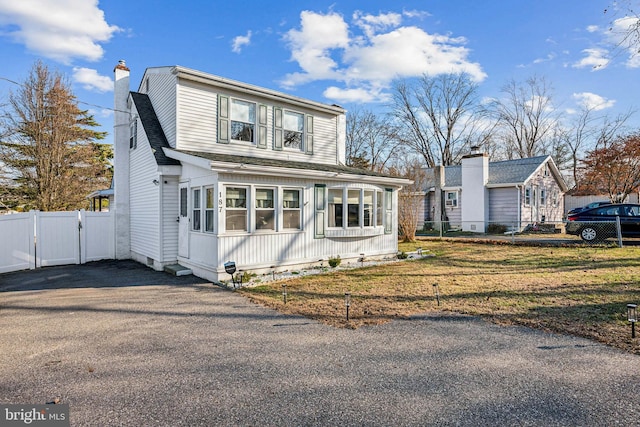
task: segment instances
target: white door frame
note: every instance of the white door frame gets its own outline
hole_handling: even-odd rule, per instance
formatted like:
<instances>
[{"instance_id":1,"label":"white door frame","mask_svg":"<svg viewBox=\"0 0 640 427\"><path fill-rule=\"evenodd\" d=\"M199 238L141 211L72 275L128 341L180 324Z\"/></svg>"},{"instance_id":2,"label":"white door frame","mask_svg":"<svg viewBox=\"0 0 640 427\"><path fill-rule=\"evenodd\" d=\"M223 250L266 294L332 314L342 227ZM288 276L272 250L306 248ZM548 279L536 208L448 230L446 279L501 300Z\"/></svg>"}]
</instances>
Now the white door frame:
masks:
<instances>
[{"instance_id":1,"label":"white door frame","mask_svg":"<svg viewBox=\"0 0 640 427\"><path fill-rule=\"evenodd\" d=\"M190 210L190 181L181 181L179 184L179 191L178 195L179 199L179 205L178 220L179 224L178 239L178 256L182 258L190 258L190 218L189 214Z\"/></svg>"}]
</instances>

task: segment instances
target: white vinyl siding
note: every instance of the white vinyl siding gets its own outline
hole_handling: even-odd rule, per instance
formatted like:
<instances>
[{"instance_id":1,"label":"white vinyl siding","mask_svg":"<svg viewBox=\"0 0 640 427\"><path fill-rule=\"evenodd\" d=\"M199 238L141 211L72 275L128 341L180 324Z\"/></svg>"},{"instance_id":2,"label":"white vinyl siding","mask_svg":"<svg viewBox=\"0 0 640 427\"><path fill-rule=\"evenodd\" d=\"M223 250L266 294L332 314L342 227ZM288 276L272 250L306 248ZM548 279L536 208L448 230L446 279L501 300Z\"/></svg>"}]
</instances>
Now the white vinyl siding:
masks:
<instances>
[{"instance_id":1,"label":"white vinyl siding","mask_svg":"<svg viewBox=\"0 0 640 427\"><path fill-rule=\"evenodd\" d=\"M178 224L177 220L179 213L179 198L178 181L176 177L165 177L161 180L162 190L162 230L161 237L162 257L158 260L165 263L177 261L178 243Z\"/></svg>"},{"instance_id":2,"label":"white vinyl siding","mask_svg":"<svg viewBox=\"0 0 640 427\"><path fill-rule=\"evenodd\" d=\"M216 93L182 83L179 88L179 99L177 120L178 132L178 149L197 151L213 151L218 136L216 131L217 111L218 98Z\"/></svg>"},{"instance_id":3,"label":"white vinyl siding","mask_svg":"<svg viewBox=\"0 0 640 427\"><path fill-rule=\"evenodd\" d=\"M131 152L130 165L130 212L131 234L131 250L140 255L158 260L160 259L159 241L160 231L160 215L159 184L155 185L153 181L158 179L157 166L142 126L138 126L138 149Z\"/></svg>"},{"instance_id":4,"label":"white vinyl siding","mask_svg":"<svg viewBox=\"0 0 640 427\"><path fill-rule=\"evenodd\" d=\"M152 68L147 74L149 81L149 90L147 94L152 102L155 112L167 139L171 147L176 147L176 139L177 131L176 127L177 79L174 75L169 72L154 72ZM170 71L171 67L159 69Z\"/></svg>"},{"instance_id":5,"label":"white vinyl siding","mask_svg":"<svg viewBox=\"0 0 640 427\"><path fill-rule=\"evenodd\" d=\"M514 223L518 221L518 192L519 190L514 187L512 188L493 188L488 190L489 204L489 215L488 220L492 223L500 223L504 225L515 225Z\"/></svg>"},{"instance_id":6,"label":"white vinyl siding","mask_svg":"<svg viewBox=\"0 0 640 427\"><path fill-rule=\"evenodd\" d=\"M304 143L306 150L313 150L313 155L301 150L286 150L289 161L311 162L336 165L337 135L337 116L309 109L294 107L238 92L220 92L214 87L188 81L181 81L178 90L178 103L176 111L177 132L176 137L180 149L196 151L228 154L232 152L237 155L281 159L281 155L274 149L274 109L288 110L300 113L305 115L306 139ZM256 103L257 126L255 138L262 148L261 129L266 129L266 149L259 149L255 144L231 141L229 145L216 143L218 136L218 97L221 93L230 100L235 99ZM261 114L266 114L266 125L260 122ZM260 106L266 106L266 110Z\"/></svg>"}]
</instances>

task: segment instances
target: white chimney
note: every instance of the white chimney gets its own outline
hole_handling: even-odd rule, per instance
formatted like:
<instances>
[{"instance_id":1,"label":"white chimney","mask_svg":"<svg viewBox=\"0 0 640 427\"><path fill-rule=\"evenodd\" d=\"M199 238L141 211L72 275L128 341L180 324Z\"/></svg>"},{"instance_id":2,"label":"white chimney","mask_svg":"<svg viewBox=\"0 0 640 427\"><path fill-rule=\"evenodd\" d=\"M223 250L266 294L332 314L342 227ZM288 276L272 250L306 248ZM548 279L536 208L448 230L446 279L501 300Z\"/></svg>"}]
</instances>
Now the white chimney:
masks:
<instances>
[{"instance_id":1,"label":"white chimney","mask_svg":"<svg viewBox=\"0 0 640 427\"><path fill-rule=\"evenodd\" d=\"M130 89L130 71L124 60L120 60L114 69L114 149L114 197L115 205L113 209L115 216L115 237L116 259L130 259L130 211L129 168L130 161L129 156L130 110L128 106L128 100Z\"/></svg>"},{"instance_id":2,"label":"white chimney","mask_svg":"<svg viewBox=\"0 0 640 427\"><path fill-rule=\"evenodd\" d=\"M488 190L486 186L489 178L489 159L487 154L480 152L479 147L472 147L472 152L462 158L461 165L462 184L461 201L461 213L462 227L463 231L467 231L484 233L489 217L489 207Z\"/></svg>"}]
</instances>

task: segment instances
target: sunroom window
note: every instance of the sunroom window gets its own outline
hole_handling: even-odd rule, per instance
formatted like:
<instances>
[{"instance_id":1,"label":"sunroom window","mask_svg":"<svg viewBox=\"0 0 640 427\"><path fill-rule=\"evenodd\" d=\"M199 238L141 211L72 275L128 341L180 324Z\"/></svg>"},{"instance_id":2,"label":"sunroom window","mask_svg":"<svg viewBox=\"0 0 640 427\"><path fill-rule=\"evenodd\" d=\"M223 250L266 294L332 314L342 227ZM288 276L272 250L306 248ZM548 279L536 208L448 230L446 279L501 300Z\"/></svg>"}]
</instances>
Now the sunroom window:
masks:
<instances>
[{"instance_id":1,"label":"sunroom window","mask_svg":"<svg viewBox=\"0 0 640 427\"><path fill-rule=\"evenodd\" d=\"M192 207L193 205L192 212L192 230L197 231L201 230L201 191L198 187L197 189L193 189L192 196Z\"/></svg>"},{"instance_id":2,"label":"sunroom window","mask_svg":"<svg viewBox=\"0 0 640 427\"><path fill-rule=\"evenodd\" d=\"M255 206L256 230L275 230L274 223L275 216L274 205L274 189L263 189L259 188L255 190Z\"/></svg>"},{"instance_id":3,"label":"sunroom window","mask_svg":"<svg viewBox=\"0 0 640 427\"><path fill-rule=\"evenodd\" d=\"M244 141L254 143L255 139L254 135L255 133L256 107L254 103L233 99L231 102L231 140Z\"/></svg>"},{"instance_id":4,"label":"sunroom window","mask_svg":"<svg viewBox=\"0 0 640 427\"><path fill-rule=\"evenodd\" d=\"M226 187L226 214L225 218L226 222L226 231L247 231L247 209L246 196L247 188L230 187Z\"/></svg>"},{"instance_id":5,"label":"sunroom window","mask_svg":"<svg viewBox=\"0 0 640 427\"><path fill-rule=\"evenodd\" d=\"M328 226L331 227L344 227L343 216L343 189L329 189L328 194L328 211L329 209Z\"/></svg>"},{"instance_id":6,"label":"sunroom window","mask_svg":"<svg viewBox=\"0 0 640 427\"><path fill-rule=\"evenodd\" d=\"M214 197L214 190L211 186L205 189L205 232L214 232L214 210L215 206Z\"/></svg>"},{"instance_id":7,"label":"sunroom window","mask_svg":"<svg viewBox=\"0 0 640 427\"><path fill-rule=\"evenodd\" d=\"M360 227L360 190L348 190L348 227Z\"/></svg>"},{"instance_id":8,"label":"sunroom window","mask_svg":"<svg viewBox=\"0 0 640 427\"><path fill-rule=\"evenodd\" d=\"M367 227L373 226L373 195L374 195L373 191L364 191L363 205L364 221L364 226Z\"/></svg>"},{"instance_id":9,"label":"sunroom window","mask_svg":"<svg viewBox=\"0 0 640 427\"><path fill-rule=\"evenodd\" d=\"M300 222L300 190L292 189L285 189L283 192L283 229L301 229Z\"/></svg>"}]
</instances>

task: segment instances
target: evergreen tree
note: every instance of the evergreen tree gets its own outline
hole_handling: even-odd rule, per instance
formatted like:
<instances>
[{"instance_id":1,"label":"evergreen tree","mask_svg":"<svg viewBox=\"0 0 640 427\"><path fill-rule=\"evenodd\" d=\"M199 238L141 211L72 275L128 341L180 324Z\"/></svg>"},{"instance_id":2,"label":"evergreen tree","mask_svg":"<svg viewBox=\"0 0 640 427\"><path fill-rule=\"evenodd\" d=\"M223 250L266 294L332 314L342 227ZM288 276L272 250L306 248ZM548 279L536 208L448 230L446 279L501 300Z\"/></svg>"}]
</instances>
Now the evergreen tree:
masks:
<instances>
[{"instance_id":1,"label":"evergreen tree","mask_svg":"<svg viewBox=\"0 0 640 427\"><path fill-rule=\"evenodd\" d=\"M15 93L10 93L8 103L2 118L0 140L0 162L4 184L0 190L0 200L12 207L19 207L23 210L37 209L44 211L69 210L88 207L86 196L92 191L108 187L111 175L109 161L112 156L112 150L108 145L97 143L107 134L93 129L98 125L88 112L79 108L78 103L69 85L61 74L51 71L39 60L34 65L26 80Z\"/></svg>"}]
</instances>

